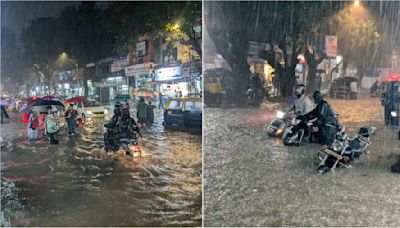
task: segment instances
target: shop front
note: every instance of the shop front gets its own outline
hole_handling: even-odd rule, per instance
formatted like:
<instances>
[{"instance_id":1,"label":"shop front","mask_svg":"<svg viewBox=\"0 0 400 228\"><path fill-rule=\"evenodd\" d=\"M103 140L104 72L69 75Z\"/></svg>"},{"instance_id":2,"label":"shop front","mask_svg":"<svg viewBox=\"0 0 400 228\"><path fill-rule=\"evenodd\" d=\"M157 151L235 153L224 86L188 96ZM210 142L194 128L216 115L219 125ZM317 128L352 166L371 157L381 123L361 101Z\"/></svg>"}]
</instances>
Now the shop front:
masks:
<instances>
[{"instance_id":1,"label":"shop front","mask_svg":"<svg viewBox=\"0 0 400 228\"><path fill-rule=\"evenodd\" d=\"M166 65L160 66L154 70L154 80L158 85L158 91L162 93L164 96L171 97L186 97L189 93L189 87L188 89L189 81L183 78L181 66L178 64L173 65Z\"/></svg>"},{"instance_id":2,"label":"shop front","mask_svg":"<svg viewBox=\"0 0 400 228\"><path fill-rule=\"evenodd\" d=\"M155 64L151 62L149 63L145 63L133 65L129 66L125 68L125 75L128 79L129 89L129 94L133 94L134 90L140 88L144 88L154 90L154 85L150 82L152 82L152 75L153 68Z\"/></svg>"},{"instance_id":3,"label":"shop front","mask_svg":"<svg viewBox=\"0 0 400 228\"><path fill-rule=\"evenodd\" d=\"M99 95L100 93L99 99L101 103L108 103L113 101L117 95L124 95L128 94L128 86L126 80L126 78L121 76L116 76L118 77L109 77L105 79L104 79L100 82L93 82L93 86L99 88Z\"/></svg>"}]
</instances>

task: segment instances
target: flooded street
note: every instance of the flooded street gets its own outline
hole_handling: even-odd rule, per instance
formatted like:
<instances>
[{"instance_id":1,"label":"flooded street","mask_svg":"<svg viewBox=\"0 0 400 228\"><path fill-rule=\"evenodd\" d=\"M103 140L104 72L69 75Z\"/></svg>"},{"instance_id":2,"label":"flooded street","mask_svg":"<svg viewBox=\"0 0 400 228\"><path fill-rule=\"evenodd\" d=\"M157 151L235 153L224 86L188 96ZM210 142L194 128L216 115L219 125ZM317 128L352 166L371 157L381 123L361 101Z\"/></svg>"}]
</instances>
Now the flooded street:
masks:
<instances>
[{"instance_id":1,"label":"flooded street","mask_svg":"<svg viewBox=\"0 0 400 228\"><path fill-rule=\"evenodd\" d=\"M104 120L92 120L79 129L77 136L68 136L66 128L61 128L60 145L50 145L44 137L35 142L27 142L26 125L21 123L20 114L11 115L12 122L2 125L1 134L4 146L1 151L1 161L2 225L15 226L201 226L202 182L201 175L202 171L201 134L174 130L165 130L162 124L162 110L156 110L154 125L148 129L142 129L144 140L144 152L141 157L132 160L118 156L114 157L108 156L100 149L103 144Z\"/></svg>"},{"instance_id":2,"label":"flooded street","mask_svg":"<svg viewBox=\"0 0 400 228\"><path fill-rule=\"evenodd\" d=\"M395 137L397 128L386 128L383 123L383 109L377 97L359 100L328 100L334 109L340 113L340 122L346 126L348 134L353 136L360 126L374 126L378 128L376 135L372 137L372 144L369 148L370 154L365 155L349 169L341 168L323 175L316 175L318 145L314 144L306 144L299 147L284 147L280 139L269 138L266 134L266 124L274 118L277 107L267 105L260 108L238 109L205 109L204 142L204 226L400 226L400 175L390 172L390 166L396 162L396 158L400 153L400 142Z\"/></svg>"}]
</instances>

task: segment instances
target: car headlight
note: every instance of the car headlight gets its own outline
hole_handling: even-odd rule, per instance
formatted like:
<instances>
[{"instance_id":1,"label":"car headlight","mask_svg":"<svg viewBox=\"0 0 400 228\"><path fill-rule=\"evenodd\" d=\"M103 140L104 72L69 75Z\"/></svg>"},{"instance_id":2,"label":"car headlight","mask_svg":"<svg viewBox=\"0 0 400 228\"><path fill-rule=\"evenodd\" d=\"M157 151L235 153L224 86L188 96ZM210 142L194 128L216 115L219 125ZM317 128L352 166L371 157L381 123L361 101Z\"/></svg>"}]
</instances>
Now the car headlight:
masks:
<instances>
[{"instance_id":1,"label":"car headlight","mask_svg":"<svg viewBox=\"0 0 400 228\"><path fill-rule=\"evenodd\" d=\"M277 117L279 118L283 118L285 115L285 113L281 111L277 111Z\"/></svg>"},{"instance_id":2,"label":"car headlight","mask_svg":"<svg viewBox=\"0 0 400 228\"><path fill-rule=\"evenodd\" d=\"M87 114L92 115L94 113L88 110L87 113Z\"/></svg>"},{"instance_id":3,"label":"car headlight","mask_svg":"<svg viewBox=\"0 0 400 228\"><path fill-rule=\"evenodd\" d=\"M107 116L108 113L108 110L106 109L105 108L104 112Z\"/></svg>"},{"instance_id":4,"label":"car headlight","mask_svg":"<svg viewBox=\"0 0 400 228\"><path fill-rule=\"evenodd\" d=\"M391 113L390 113L392 117L397 117L398 115L396 111L391 111Z\"/></svg>"}]
</instances>

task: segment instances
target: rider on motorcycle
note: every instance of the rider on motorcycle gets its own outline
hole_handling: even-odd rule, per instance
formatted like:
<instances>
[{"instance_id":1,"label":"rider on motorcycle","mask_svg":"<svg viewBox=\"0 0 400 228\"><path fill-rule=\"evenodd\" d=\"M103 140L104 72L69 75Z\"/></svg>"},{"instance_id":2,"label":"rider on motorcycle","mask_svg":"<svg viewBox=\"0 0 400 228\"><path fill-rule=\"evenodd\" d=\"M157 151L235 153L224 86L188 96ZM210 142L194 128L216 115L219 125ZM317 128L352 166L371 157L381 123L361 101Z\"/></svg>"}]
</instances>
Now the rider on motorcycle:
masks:
<instances>
[{"instance_id":1,"label":"rider on motorcycle","mask_svg":"<svg viewBox=\"0 0 400 228\"><path fill-rule=\"evenodd\" d=\"M109 123L103 125L107 128L107 132L104 137L105 143L105 148L108 153L109 148L113 151L118 150L119 146L119 139L124 138L131 138L135 137L136 132L141 135L138 127L134 119L130 117L129 109L127 105L123 105L122 108L118 103L114 108L114 115Z\"/></svg>"},{"instance_id":2,"label":"rider on motorcycle","mask_svg":"<svg viewBox=\"0 0 400 228\"><path fill-rule=\"evenodd\" d=\"M289 112L293 111L296 115L303 115L312 111L314 107L313 103L309 97L305 95L305 92L306 88L304 84L298 84L294 87L293 91L295 98L294 102L288 107L287 111Z\"/></svg>"},{"instance_id":3,"label":"rider on motorcycle","mask_svg":"<svg viewBox=\"0 0 400 228\"><path fill-rule=\"evenodd\" d=\"M309 120L317 118L316 122L314 123L318 127L318 131L316 135L319 143L323 145L330 145L334 141L337 130L339 126L338 120L336 118L333 111L328 103L324 99L323 101L322 95L319 91L315 91L313 95L314 100L317 105L315 109L308 113L302 116L305 120Z\"/></svg>"}]
</instances>

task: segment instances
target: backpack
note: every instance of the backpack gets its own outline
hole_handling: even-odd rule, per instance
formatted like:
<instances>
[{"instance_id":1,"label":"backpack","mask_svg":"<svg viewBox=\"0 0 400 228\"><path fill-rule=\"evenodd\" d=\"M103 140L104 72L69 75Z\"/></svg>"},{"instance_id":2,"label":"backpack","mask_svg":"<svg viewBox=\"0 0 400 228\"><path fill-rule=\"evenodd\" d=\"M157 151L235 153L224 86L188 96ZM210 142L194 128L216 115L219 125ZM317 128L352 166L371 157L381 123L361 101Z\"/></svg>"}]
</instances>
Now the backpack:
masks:
<instances>
[{"instance_id":1,"label":"backpack","mask_svg":"<svg viewBox=\"0 0 400 228\"><path fill-rule=\"evenodd\" d=\"M39 120L40 119L36 118L32 121L31 125L31 129L33 130L36 130L39 126Z\"/></svg>"}]
</instances>

